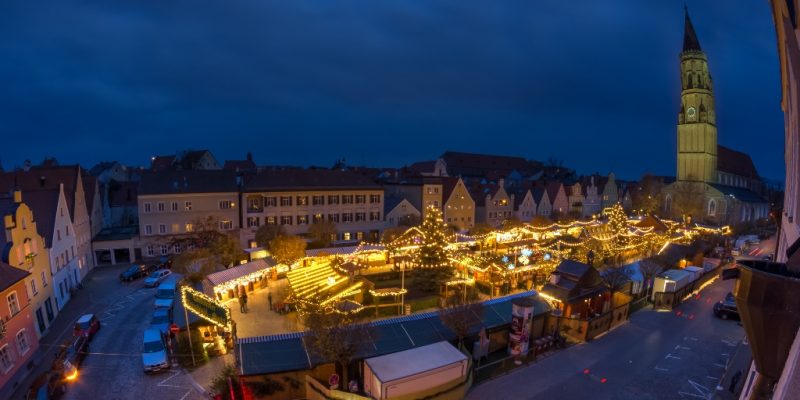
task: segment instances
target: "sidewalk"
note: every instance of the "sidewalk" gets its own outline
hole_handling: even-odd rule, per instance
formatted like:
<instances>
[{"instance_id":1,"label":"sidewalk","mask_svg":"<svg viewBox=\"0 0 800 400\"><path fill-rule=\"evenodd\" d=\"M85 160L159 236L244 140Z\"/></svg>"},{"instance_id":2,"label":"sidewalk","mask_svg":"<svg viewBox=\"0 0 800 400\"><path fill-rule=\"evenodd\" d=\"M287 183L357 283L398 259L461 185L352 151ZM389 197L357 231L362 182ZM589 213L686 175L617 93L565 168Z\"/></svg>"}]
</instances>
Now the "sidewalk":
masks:
<instances>
[{"instance_id":1,"label":"sidewalk","mask_svg":"<svg viewBox=\"0 0 800 400\"><path fill-rule=\"evenodd\" d=\"M715 400L734 400L738 399L746 379L746 375L750 367L752 356L751 348L745 341L741 341L737 347L732 357L727 364L726 370L721 379L713 398ZM729 390L733 376L741 371L739 378L732 394Z\"/></svg>"}]
</instances>

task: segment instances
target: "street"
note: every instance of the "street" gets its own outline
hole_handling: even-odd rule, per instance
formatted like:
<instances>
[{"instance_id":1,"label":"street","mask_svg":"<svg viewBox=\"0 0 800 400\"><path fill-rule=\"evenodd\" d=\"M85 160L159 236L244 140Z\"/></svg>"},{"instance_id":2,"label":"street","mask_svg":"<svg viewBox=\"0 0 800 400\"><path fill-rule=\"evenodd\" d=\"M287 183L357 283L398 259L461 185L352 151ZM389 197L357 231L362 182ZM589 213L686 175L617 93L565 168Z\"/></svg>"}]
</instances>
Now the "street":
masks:
<instances>
[{"instance_id":1,"label":"street","mask_svg":"<svg viewBox=\"0 0 800 400\"><path fill-rule=\"evenodd\" d=\"M95 313L101 322L101 328L90 343L90 352L80 367L78 380L69 384L65 399L194 399L203 398L199 391L193 386L188 376L180 369L149 375L143 373L141 357L143 331L148 327L153 309L154 288L144 288L142 278L126 284L119 283L118 275L126 266L100 267L93 270L84 282L84 289L77 291L71 302L67 304L51 330L42 340L43 359L26 381L16 392L13 398L18 399L23 398L32 380L51 366L54 350L50 350L72 334L73 323L82 314Z\"/></svg>"},{"instance_id":2,"label":"street","mask_svg":"<svg viewBox=\"0 0 800 400\"><path fill-rule=\"evenodd\" d=\"M736 322L717 319L712 312L713 304L733 289L734 281L717 281L672 312L659 312L646 309L632 314L629 323L589 343L576 345L532 365L474 387L468 394L469 399L640 399L709 399L725 372L726 364L744 335L744 329Z\"/></svg>"}]
</instances>

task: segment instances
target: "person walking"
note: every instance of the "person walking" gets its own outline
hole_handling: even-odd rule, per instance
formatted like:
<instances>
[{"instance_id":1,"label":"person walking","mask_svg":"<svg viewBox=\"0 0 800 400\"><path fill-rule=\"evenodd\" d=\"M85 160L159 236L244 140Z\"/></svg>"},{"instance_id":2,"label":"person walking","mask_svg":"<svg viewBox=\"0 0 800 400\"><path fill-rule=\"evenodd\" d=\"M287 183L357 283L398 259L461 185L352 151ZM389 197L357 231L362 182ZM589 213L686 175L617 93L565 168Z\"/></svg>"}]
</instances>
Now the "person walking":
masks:
<instances>
[{"instance_id":1,"label":"person walking","mask_svg":"<svg viewBox=\"0 0 800 400\"><path fill-rule=\"evenodd\" d=\"M248 297L246 291L243 291L242 295L244 312L246 313L248 310L247 303Z\"/></svg>"},{"instance_id":2,"label":"person walking","mask_svg":"<svg viewBox=\"0 0 800 400\"><path fill-rule=\"evenodd\" d=\"M244 299L240 294L238 298L238 300L240 307L240 311L241 313L245 313L244 304Z\"/></svg>"},{"instance_id":3,"label":"person walking","mask_svg":"<svg viewBox=\"0 0 800 400\"><path fill-rule=\"evenodd\" d=\"M273 300L271 294L271 292L268 293L268 298L269 310L272 311L273 309Z\"/></svg>"}]
</instances>

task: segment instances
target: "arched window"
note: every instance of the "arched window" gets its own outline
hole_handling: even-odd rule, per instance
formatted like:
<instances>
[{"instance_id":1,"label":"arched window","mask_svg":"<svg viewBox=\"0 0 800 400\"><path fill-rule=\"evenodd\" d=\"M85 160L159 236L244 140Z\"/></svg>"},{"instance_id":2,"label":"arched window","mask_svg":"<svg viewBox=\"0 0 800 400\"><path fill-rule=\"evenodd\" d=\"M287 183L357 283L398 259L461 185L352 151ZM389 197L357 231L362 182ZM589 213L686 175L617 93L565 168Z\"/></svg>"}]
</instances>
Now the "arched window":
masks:
<instances>
[{"instance_id":1,"label":"arched window","mask_svg":"<svg viewBox=\"0 0 800 400\"><path fill-rule=\"evenodd\" d=\"M716 212L716 202L714 199L710 199L708 203L708 209L707 214L710 216L715 216Z\"/></svg>"}]
</instances>

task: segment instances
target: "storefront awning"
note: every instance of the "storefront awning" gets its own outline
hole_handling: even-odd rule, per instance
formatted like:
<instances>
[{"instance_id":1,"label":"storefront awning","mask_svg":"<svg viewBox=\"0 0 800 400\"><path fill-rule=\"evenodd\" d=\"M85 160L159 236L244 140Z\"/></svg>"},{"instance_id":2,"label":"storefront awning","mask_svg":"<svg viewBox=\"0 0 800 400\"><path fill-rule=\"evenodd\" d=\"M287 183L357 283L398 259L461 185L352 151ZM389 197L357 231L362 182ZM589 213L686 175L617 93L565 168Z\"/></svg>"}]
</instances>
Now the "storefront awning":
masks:
<instances>
[{"instance_id":1,"label":"storefront awning","mask_svg":"<svg viewBox=\"0 0 800 400\"><path fill-rule=\"evenodd\" d=\"M255 273L262 272L274 267L275 263L270 259L260 259L243 264L215 273L210 274L205 278L214 286L218 286L226 283Z\"/></svg>"}]
</instances>

